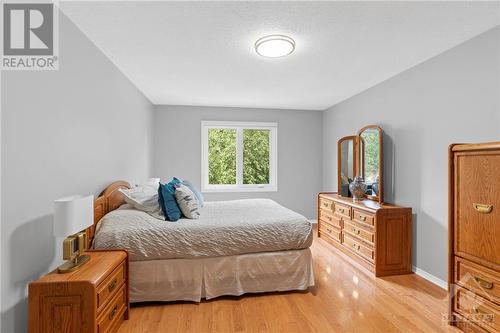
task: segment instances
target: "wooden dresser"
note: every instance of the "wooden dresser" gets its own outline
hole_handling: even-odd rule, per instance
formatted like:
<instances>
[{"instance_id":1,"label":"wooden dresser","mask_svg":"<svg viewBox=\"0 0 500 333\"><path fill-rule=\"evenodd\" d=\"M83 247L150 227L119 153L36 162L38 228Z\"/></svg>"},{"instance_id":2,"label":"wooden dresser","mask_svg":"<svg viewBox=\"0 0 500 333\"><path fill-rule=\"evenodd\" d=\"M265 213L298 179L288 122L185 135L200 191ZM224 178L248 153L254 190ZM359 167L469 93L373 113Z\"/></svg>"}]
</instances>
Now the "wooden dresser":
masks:
<instances>
[{"instance_id":1,"label":"wooden dresser","mask_svg":"<svg viewBox=\"0 0 500 333\"><path fill-rule=\"evenodd\" d=\"M412 257L411 253L412 241L412 209L388 204L380 204L376 201L366 200L355 202L352 198L342 197L334 193L319 193L318 198L318 236L333 245L371 271L377 276L382 276L412 273Z\"/></svg>"},{"instance_id":2,"label":"wooden dresser","mask_svg":"<svg viewBox=\"0 0 500 333\"><path fill-rule=\"evenodd\" d=\"M126 251L118 250L96 251L85 252L89 255L91 260L75 271L59 275L56 270L29 284L29 332L34 333L62 332L73 333L100 333L115 332L123 320L128 318L129 305L128 278L128 256Z\"/></svg>"},{"instance_id":3,"label":"wooden dresser","mask_svg":"<svg viewBox=\"0 0 500 333\"><path fill-rule=\"evenodd\" d=\"M448 280L450 295L450 324L455 325L466 331L483 332L500 332L500 142L481 144L461 144L451 145L449 151L449 268Z\"/></svg>"}]
</instances>

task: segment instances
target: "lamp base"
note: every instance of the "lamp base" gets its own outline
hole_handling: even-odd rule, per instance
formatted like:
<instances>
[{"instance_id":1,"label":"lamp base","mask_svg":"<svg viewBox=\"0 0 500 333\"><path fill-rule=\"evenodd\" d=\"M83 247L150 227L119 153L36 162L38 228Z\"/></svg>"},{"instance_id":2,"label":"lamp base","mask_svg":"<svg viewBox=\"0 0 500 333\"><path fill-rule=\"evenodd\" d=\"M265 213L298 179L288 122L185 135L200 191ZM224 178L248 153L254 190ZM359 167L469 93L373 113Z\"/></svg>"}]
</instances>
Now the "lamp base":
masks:
<instances>
[{"instance_id":1,"label":"lamp base","mask_svg":"<svg viewBox=\"0 0 500 333\"><path fill-rule=\"evenodd\" d=\"M77 269L84 264L89 261L90 257L89 255L78 255L74 260L68 261L67 261L58 267L58 273L67 273L73 271Z\"/></svg>"}]
</instances>

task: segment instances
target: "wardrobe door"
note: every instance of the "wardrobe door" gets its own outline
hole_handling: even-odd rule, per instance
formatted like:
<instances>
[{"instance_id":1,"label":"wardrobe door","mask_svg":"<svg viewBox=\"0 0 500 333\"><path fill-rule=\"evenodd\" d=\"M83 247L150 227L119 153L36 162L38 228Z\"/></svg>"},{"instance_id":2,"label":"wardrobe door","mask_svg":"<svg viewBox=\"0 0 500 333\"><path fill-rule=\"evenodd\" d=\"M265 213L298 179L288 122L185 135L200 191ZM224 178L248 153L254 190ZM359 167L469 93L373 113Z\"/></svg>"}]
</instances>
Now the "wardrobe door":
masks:
<instances>
[{"instance_id":1,"label":"wardrobe door","mask_svg":"<svg viewBox=\"0 0 500 333\"><path fill-rule=\"evenodd\" d=\"M455 240L454 245L456 254L465 258L495 269L500 269L500 152L495 152L483 151L479 152L457 152L454 157L455 171L454 177L455 215Z\"/></svg>"}]
</instances>

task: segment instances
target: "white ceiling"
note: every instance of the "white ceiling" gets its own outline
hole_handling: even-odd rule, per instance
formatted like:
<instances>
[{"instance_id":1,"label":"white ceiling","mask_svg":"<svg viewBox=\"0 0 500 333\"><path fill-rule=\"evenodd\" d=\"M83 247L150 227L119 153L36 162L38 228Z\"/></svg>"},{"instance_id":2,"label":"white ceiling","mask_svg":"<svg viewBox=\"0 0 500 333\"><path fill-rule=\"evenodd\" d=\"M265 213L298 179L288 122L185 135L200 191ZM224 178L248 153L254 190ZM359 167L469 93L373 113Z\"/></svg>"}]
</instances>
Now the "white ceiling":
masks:
<instances>
[{"instance_id":1,"label":"white ceiling","mask_svg":"<svg viewBox=\"0 0 500 333\"><path fill-rule=\"evenodd\" d=\"M333 105L500 24L500 2L159 2L60 2L62 10L116 65L154 104L220 106L322 110ZM296 51L286 58L268 59L255 54L253 44L259 37L275 33L288 35L296 40Z\"/></svg>"}]
</instances>

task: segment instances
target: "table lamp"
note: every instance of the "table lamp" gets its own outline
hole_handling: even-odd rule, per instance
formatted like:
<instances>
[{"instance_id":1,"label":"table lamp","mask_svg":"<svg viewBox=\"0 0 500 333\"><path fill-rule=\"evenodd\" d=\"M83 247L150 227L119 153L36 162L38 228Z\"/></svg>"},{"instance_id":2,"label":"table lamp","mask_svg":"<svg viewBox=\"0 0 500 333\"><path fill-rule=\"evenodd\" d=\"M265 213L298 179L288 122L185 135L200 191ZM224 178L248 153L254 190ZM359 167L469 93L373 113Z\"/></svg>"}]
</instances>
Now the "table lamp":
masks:
<instances>
[{"instance_id":1,"label":"table lamp","mask_svg":"<svg viewBox=\"0 0 500 333\"><path fill-rule=\"evenodd\" d=\"M77 195L59 199L54 201L54 236L59 237L66 237L63 242L63 259L67 261L58 267L58 273L64 273L69 272L78 268L89 260L90 256L82 254L86 249L87 242L85 229L92 225L94 220L93 211L93 195L86 196Z\"/></svg>"}]
</instances>

